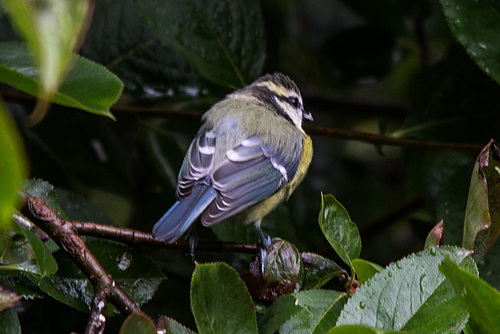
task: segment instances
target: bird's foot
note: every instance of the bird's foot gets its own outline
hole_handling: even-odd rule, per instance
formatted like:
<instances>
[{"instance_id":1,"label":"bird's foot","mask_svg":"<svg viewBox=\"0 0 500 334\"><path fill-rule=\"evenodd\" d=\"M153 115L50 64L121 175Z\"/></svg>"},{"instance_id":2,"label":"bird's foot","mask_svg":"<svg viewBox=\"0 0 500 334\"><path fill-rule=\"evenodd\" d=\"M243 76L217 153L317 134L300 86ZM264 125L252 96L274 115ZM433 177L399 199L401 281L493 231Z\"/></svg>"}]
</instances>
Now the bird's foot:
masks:
<instances>
[{"instance_id":1,"label":"bird's foot","mask_svg":"<svg viewBox=\"0 0 500 334\"><path fill-rule=\"evenodd\" d=\"M267 256L267 251L271 245L271 240L269 236L265 237L262 237L259 241L259 256L261 268L261 273L264 278L265 269L265 265Z\"/></svg>"}]
</instances>

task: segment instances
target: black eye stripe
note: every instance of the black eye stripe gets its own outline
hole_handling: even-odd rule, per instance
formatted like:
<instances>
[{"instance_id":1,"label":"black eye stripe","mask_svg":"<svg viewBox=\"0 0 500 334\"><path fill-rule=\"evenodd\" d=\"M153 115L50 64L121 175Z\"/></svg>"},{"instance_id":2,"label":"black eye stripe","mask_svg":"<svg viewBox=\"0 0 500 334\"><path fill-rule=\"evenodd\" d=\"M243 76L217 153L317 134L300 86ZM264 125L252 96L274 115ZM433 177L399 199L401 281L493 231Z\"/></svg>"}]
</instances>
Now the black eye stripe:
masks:
<instances>
[{"instance_id":1,"label":"black eye stripe","mask_svg":"<svg viewBox=\"0 0 500 334\"><path fill-rule=\"evenodd\" d=\"M297 108L301 107L300 101L298 97L292 96L294 97L287 97L280 95L275 95L275 97L282 101L283 101L295 108Z\"/></svg>"}]
</instances>

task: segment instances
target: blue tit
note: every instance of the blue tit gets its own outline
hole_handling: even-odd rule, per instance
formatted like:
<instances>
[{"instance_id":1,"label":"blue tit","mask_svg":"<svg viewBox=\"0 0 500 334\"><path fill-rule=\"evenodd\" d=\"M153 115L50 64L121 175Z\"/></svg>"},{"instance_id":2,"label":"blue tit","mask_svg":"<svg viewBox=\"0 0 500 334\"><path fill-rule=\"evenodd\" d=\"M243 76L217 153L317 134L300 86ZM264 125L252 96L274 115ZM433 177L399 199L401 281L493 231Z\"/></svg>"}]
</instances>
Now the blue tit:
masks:
<instances>
[{"instance_id":1,"label":"blue tit","mask_svg":"<svg viewBox=\"0 0 500 334\"><path fill-rule=\"evenodd\" d=\"M313 152L311 139L302 128L302 120L312 120L311 114L304 111L301 94L295 83L286 75L276 73L262 76L250 85L235 91L210 108L202 117L202 126L190 145L179 173L176 194L177 201L159 220L153 228L153 236L168 243L174 243L191 227L198 217L206 228L231 217L243 223L253 223L258 232L264 247L270 246L270 239L265 237L260 227L261 220L280 203L289 197L305 176L311 161Z\"/></svg>"}]
</instances>

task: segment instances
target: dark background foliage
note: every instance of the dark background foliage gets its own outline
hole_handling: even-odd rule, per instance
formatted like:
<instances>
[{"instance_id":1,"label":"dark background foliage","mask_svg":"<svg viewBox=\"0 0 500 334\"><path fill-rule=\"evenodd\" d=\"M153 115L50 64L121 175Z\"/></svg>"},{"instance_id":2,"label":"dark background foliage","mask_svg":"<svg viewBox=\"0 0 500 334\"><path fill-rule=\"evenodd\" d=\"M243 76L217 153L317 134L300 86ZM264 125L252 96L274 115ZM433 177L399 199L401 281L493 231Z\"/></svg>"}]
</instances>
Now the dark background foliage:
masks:
<instances>
[{"instance_id":1,"label":"dark background foliage","mask_svg":"<svg viewBox=\"0 0 500 334\"><path fill-rule=\"evenodd\" d=\"M184 12L168 16L171 4L161 1L124 0L120 1L98 1L80 54L105 66L125 83L124 95L112 109L117 121L55 105L37 127L22 129L30 166L30 176L46 180L55 186L61 205L71 219L118 225L148 231L174 201L175 181L185 150L198 128L200 114L232 90L249 83L263 73L280 71L294 79L302 91L305 107L316 119L308 129L312 135L315 153L309 173L291 199L266 218L263 224L264 231L292 242L301 251L310 251L338 261L317 225L321 192L332 194L344 205L359 228L363 243L362 258L384 265L422 248L427 233L441 219L445 220L447 243L460 245L467 192L473 166L479 150L467 149L466 144L484 145L492 138L499 138L500 92L498 85L486 72L484 64L456 42L445 19L441 5L435 1L358 0L340 1L266 1L245 3L246 11L238 14L236 22L222 20L218 27L229 40L252 29L258 40L238 40L240 53L233 56L239 71L231 70L217 50L201 47L201 56L192 50L189 38L176 31L191 23ZM168 279L161 284L153 299L141 308L150 315L166 314L189 326L195 327L189 306L189 284L194 264L180 251L142 249L145 254L158 261ZM86 315L48 298L24 302L20 318L25 333L66 332L85 325ZM316 126L387 135L400 139L408 138L457 144L455 150L405 146L403 142L390 146L354 140L347 135L328 135ZM211 230L199 227L197 231L200 238L255 242L257 238L251 229L224 223ZM9 108L19 122L33 109L34 100L18 98L6 84L0 87ZM248 267L246 256L200 252L195 255L199 262L224 260L242 272ZM19 40L5 16L0 19L0 41ZM486 279L498 288L498 270L493 270ZM116 331L112 324L123 320L116 317L110 320L109 333ZM192 23L192 33L203 35L203 29ZM214 9L213 16L227 14ZM165 26L174 27L167 34Z\"/></svg>"}]
</instances>

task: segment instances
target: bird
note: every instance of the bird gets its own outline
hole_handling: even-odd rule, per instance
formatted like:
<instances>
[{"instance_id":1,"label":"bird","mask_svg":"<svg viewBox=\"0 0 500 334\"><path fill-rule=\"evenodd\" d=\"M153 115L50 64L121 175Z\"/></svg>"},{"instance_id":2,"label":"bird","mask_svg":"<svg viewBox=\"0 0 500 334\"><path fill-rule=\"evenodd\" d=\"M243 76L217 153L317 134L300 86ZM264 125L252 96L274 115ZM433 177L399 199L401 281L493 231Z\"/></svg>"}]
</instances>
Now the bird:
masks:
<instances>
[{"instance_id":1,"label":"bird","mask_svg":"<svg viewBox=\"0 0 500 334\"><path fill-rule=\"evenodd\" d=\"M225 98L212 106L202 117L202 125L189 146L178 175L178 182L176 190L176 201L153 227L152 234L157 239L172 243L182 237L199 218L203 226L209 227L231 217L238 222L246 224L253 224L260 237L261 255L261 266L265 258L265 251L271 244L270 236L265 236L261 228L261 220L283 201L287 200L305 176L312 160L313 148L311 139L302 128L303 121L313 121L312 115L304 110L302 96L296 84L286 75L279 73L273 73L262 76L247 86L228 94Z\"/></svg>"}]
</instances>

